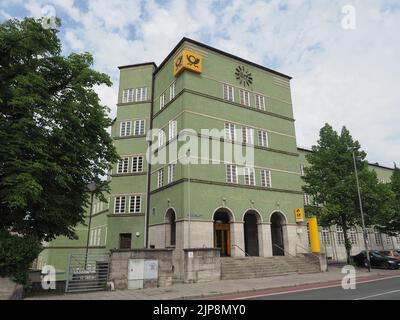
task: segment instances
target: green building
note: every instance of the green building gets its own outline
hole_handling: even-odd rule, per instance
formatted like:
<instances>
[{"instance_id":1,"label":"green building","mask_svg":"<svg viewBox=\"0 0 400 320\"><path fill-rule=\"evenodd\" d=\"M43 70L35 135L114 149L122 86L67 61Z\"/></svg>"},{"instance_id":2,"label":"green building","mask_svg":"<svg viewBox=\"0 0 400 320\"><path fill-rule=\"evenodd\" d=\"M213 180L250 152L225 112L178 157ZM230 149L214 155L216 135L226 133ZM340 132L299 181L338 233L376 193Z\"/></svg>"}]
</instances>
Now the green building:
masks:
<instances>
[{"instance_id":1,"label":"green building","mask_svg":"<svg viewBox=\"0 0 400 320\"><path fill-rule=\"evenodd\" d=\"M221 256L242 257L246 255L267 257L289 254L295 255L308 251L307 223L300 215L296 221L295 211L303 210L305 198L301 189L301 167L306 164L304 155L307 151L297 147L290 86L291 77L184 37L158 67L153 62L119 67L120 77L117 113L111 132L116 148L122 159L110 172L111 194L107 195L109 203L94 202L89 239L90 253L105 253L114 248L173 248L175 273L179 278L184 248L221 248ZM79 240L58 239L47 244L39 259L39 265L52 264L61 272L66 269L69 253L85 253L88 230L84 226L76 228ZM377 167L386 180L390 175L389 171Z\"/></svg>"}]
</instances>

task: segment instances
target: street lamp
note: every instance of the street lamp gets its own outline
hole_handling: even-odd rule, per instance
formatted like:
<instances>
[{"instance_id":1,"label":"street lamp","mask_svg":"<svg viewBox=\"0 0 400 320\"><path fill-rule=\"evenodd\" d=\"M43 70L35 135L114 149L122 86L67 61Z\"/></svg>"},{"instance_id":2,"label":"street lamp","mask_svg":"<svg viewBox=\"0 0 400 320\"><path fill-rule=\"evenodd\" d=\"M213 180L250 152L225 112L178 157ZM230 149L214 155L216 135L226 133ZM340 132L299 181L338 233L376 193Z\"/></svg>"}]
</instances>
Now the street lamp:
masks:
<instances>
[{"instance_id":1,"label":"street lamp","mask_svg":"<svg viewBox=\"0 0 400 320\"><path fill-rule=\"evenodd\" d=\"M368 246L368 242L366 236L366 232L364 214L363 210L361 194L358 176L356 161L355 152L353 148L352 150L353 160L357 186L359 202L360 206L361 218L362 224L363 236L366 254L368 271L371 272L371 266L369 252Z\"/></svg>"},{"instance_id":2,"label":"street lamp","mask_svg":"<svg viewBox=\"0 0 400 320\"><path fill-rule=\"evenodd\" d=\"M97 186L95 182L92 182L87 185L88 192L89 191L91 194L90 206L89 219L88 228L87 239L86 250L85 259L85 263L84 268L86 271L87 265L88 253L89 247L90 229L91 226L92 214L93 200L94 194L97 188Z\"/></svg>"}]
</instances>

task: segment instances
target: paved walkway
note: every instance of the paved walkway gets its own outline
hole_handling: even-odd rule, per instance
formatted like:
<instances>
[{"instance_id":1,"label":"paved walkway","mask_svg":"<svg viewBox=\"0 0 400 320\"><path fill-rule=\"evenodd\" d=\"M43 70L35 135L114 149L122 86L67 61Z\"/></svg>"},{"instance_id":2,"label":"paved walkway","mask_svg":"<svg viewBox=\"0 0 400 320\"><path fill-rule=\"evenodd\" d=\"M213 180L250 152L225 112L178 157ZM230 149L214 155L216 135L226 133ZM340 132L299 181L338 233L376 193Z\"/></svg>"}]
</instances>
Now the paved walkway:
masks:
<instances>
[{"instance_id":1,"label":"paved walkway","mask_svg":"<svg viewBox=\"0 0 400 320\"><path fill-rule=\"evenodd\" d=\"M329 272L324 273L295 275L290 275L259 279L228 280L204 283L188 284L178 284L165 288L157 288L137 290L112 291L107 291L87 293L82 293L34 297L28 299L85 300L163 300L186 299L200 299L209 297L251 292L269 289L290 287L311 284L317 284L335 281L340 281L344 276L341 272L341 268L330 267ZM400 275L400 271L374 270L370 273L363 271L357 271L357 278Z\"/></svg>"}]
</instances>

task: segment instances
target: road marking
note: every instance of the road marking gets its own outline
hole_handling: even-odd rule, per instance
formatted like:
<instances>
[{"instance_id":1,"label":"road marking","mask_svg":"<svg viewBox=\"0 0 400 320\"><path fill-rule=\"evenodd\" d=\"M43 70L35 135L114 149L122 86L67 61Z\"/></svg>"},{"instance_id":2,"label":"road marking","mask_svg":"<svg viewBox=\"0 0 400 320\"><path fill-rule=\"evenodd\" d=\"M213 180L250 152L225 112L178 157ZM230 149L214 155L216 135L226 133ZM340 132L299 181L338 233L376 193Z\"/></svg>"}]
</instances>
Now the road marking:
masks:
<instances>
[{"instance_id":1,"label":"road marking","mask_svg":"<svg viewBox=\"0 0 400 320\"><path fill-rule=\"evenodd\" d=\"M286 291L262 294L263 293L255 294L250 294L244 297L235 298L231 298L228 300L243 300L251 298L264 297L268 297L278 295L283 295L287 294L304 292L316 290L326 289L338 287L342 287L341 283L339 284L335 284L318 287L301 289L288 290ZM357 281L357 285L360 284L375 282L380 281L388 280L396 278L400 278L400 276L396 275L394 276L385 276L381 278L368 280L368 279L362 280L364 279L361 279ZM270 289L273 290L275 289Z\"/></svg>"},{"instance_id":2,"label":"road marking","mask_svg":"<svg viewBox=\"0 0 400 320\"><path fill-rule=\"evenodd\" d=\"M384 293L372 295L360 298L354 299L355 300L365 300L371 298L377 297L390 294L400 292L400 290L393 290L395 291L384 292Z\"/></svg>"}]
</instances>

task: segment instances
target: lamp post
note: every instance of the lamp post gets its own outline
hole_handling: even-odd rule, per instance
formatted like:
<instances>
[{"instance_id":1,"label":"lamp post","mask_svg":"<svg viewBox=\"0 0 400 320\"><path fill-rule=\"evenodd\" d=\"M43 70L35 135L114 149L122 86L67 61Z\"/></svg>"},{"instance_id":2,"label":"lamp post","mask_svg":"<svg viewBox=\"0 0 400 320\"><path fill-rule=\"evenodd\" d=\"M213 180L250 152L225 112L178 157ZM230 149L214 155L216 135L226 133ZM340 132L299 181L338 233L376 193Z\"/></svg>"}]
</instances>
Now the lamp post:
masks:
<instances>
[{"instance_id":1,"label":"lamp post","mask_svg":"<svg viewBox=\"0 0 400 320\"><path fill-rule=\"evenodd\" d=\"M188 244L189 250L191 247L191 210L190 187L191 180L190 173L190 154L191 150L189 149L188 149L186 154L188 161L188 211L189 209L188 216Z\"/></svg>"},{"instance_id":2,"label":"lamp post","mask_svg":"<svg viewBox=\"0 0 400 320\"><path fill-rule=\"evenodd\" d=\"M84 268L86 271L87 266L88 252L89 248L90 230L91 226L92 214L93 201L94 195L95 190L96 192L97 187L95 182L92 182L87 185L87 188L91 194L90 206L89 219L88 227L87 240L85 258L85 263Z\"/></svg>"},{"instance_id":3,"label":"lamp post","mask_svg":"<svg viewBox=\"0 0 400 320\"><path fill-rule=\"evenodd\" d=\"M363 210L361 194L359 182L357 169L356 160L354 149L352 151L354 166L355 173L357 186L359 202L361 215L362 226L364 243L365 247L367 262L367 267L369 272L371 272L371 266L369 252L368 246L368 242L366 236L366 232L364 214Z\"/></svg>"}]
</instances>

